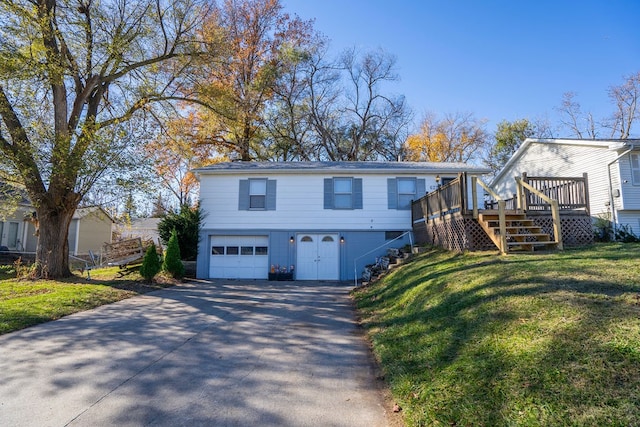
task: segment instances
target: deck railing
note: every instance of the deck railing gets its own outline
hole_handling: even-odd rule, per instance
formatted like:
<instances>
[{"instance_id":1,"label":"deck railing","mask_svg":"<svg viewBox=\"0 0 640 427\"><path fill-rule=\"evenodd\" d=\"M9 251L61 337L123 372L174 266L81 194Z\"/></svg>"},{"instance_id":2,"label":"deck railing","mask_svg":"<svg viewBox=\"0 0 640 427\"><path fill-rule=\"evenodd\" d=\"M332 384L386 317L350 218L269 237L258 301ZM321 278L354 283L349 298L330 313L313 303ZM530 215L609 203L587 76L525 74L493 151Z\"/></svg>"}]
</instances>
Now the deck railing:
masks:
<instances>
[{"instance_id":1,"label":"deck railing","mask_svg":"<svg viewBox=\"0 0 640 427\"><path fill-rule=\"evenodd\" d=\"M457 178L444 185L440 186L420 199L412 202L412 222L418 221L422 219L429 221L429 220L464 210L464 192L466 187L465 182L466 174L459 174Z\"/></svg>"},{"instance_id":2,"label":"deck railing","mask_svg":"<svg viewBox=\"0 0 640 427\"><path fill-rule=\"evenodd\" d=\"M582 177L530 177L524 172L520 181L529 185L538 192L551 199L557 201L560 210L584 210L589 215L588 181L586 172ZM517 190L518 207L526 211L551 211L550 203L538 194L522 185L518 185Z\"/></svg>"}]
</instances>

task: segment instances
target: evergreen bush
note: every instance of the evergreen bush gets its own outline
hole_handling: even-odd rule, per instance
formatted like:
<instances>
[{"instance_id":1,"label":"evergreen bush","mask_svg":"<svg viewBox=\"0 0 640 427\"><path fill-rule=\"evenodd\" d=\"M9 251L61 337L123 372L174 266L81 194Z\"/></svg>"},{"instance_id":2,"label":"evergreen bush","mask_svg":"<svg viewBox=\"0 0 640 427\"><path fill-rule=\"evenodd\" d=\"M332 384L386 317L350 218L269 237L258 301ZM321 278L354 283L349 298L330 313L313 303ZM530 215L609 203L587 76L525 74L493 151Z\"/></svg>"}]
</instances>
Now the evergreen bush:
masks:
<instances>
[{"instance_id":1,"label":"evergreen bush","mask_svg":"<svg viewBox=\"0 0 640 427\"><path fill-rule=\"evenodd\" d=\"M155 276L159 273L161 269L161 265L159 256L158 256L155 244L151 244L151 246L147 250L143 259L143 262L140 268L140 274L147 282L151 282Z\"/></svg>"},{"instance_id":2,"label":"evergreen bush","mask_svg":"<svg viewBox=\"0 0 640 427\"><path fill-rule=\"evenodd\" d=\"M204 216L201 212L199 206L191 207L185 205L180 208L180 213L170 212L159 222L158 227L159 234L164 244L167 244L174 229L177 233L181 257L187 261L194 261L197 257L197 253L201 223Z\"/></svg>"},{"instance_id":3,"label":"evergreen bush","mask_svg":"<svg viewBox=\"0 0 640 427\"><path fill-rule=\"evenodd\" d=\"M174 278L179 279L183 277L185 273L185 269L182 263L180 253L180 248L178 242L177 230L176 232L175 228L172 232L168 242L162 267L163 270L171 274Z\"/></svg>"}]
</instances>

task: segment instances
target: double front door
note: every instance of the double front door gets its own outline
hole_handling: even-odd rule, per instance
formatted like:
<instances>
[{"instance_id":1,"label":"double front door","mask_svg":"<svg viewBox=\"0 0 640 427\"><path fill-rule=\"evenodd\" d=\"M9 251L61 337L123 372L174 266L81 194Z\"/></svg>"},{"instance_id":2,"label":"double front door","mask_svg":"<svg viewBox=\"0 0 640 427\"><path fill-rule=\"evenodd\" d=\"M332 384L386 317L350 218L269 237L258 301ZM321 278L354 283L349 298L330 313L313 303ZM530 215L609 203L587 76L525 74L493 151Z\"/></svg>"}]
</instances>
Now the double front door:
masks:
<instances>
[{"instance_id":1,"label":"double front door","mask_svg":"<svg viewBox=\"0 0 640 427\"><path fill-rule=\"evenodd\" d=\"M329 233L307 233L307 234L297 234L297 263L296 280L339 280L339 239L337 234Z\"/></svg>"}]
</instances>

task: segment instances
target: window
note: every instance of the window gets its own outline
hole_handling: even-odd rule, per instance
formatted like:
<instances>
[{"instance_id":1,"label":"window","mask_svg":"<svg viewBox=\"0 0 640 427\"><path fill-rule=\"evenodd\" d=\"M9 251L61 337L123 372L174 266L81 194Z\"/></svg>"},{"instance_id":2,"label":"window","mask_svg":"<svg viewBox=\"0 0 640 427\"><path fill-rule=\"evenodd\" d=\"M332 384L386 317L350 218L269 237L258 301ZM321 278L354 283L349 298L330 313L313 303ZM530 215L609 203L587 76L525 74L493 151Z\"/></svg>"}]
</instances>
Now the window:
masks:
<instances>
[{"instance_id":1,"label":"window","mask_svg":"<svg viewBox=\"0 0 640 427\"><path fill-rule=\"evenodd\" d=\"M398 209L410 209L411 205L411 201L417 199L416 194L416 179L412 178L397 178L398 198Z\"/></svg>"},{"instance_id":2,"label":"window","mask_svg":"<svg viewBox=\"0 0 640 427\"><path fill-rule=\"evenodd\" d=\"M238 255L239 253L239 247L235 246L227 246L226 249L226 255Z\"/></svg>"},{"instance_id":3,"label":"window","mask_svg":"<svg viewBox=\"0 0 640 427\"><path fill-rule=\"evenodd\" d=\"M267 181L263 179L253 179L249 181L249 209L266 209L266 197Z\"/></svg>"},{"instance_id":4,"label":"window","mask_svg":"<svg viewBox=\"0 0 640 427\"><path fill-rule=\"evenodd\" d=\"M213 246L212 249L212 255L224 255L224 246Z\"/></svg>"},{"instance_id":5,"label":"window","mask_svg":"<svg viewBox=\"0 0 640 427\"><path fill-rule=\"evenodd\" d=\"M636 154L632 153L631 155L630 153L631 167L632 181L633 185L640 185L640 154Z\"/></svg>"},{"instance_id":6,"label":"window","mask_svg":"<svg viewBox=\"0 0 640 427\"><path fill-rule=\"evenodd\" d=\"M305 236L301 238L301 242L313 242L313 239L309 236Z\"/></svg>"},{"instance_id":7,"label":"window","mask_svg":"<svg viewBox=\"0 0 640 427\"><path fill-rule=\"evenodd\" d=\"M239 195L238 210L253 210L257 211L266 210L276 210L276 180L260 178L254 179L245 179L239 181Z\"/></svg>"},{"instance_id":8,"label":"window","mask_svg":"<svg viewBox=\"0 0 640 427\"><path fill-rule=\"evenodd\" d=\"M259 256L263 256L268 255L268 247L264 246L259 246L255 247L255 255Z\"/></svg>"},{"instance_id":9,"label":"window","mask_svg":"<svg viewBox=\"0 0 640 427\"><path fill-rule=\"evenodd\" d=\"M324 209L363 209L362 178L342 177L337 178L326 178L324 181Z\"/></svg>"},{"instance_id":10,"label":"window","mask_svg":"<svg viewBox=\"0 0 640 427\"><path fill-rule=\"evenodd\" d=\"M398 238L403 235L404 232L402 231L385 231L385 240L393 240Z\"/></svg>"},{"instance_id":11,"label":"window","mask_svg":"<svg viewBox=\"0 0 640 427\"><path fill-rule=\"evenodd\" d=\"M254 255L254 247L252 246L242 246L240 252L241 255L250 255L250 256Z\"/></svg>"},{"instance_id":12,"label":"window","mask_svg":"<svg viewBox=\"0 0 640 427\"><path fill-rule=\"evenodd\" d=\"M388 209L407 210L411 209L411 200L417 200L425 194L425 178L405 177L401 177L399 178L388 178L387 182L388 200Z\"/></svg>"},{"instance_id":13,"label":"window","mask_svg":"<svg viewBox=\"0 0 640 427\"><path fill-rule=\"evenodd\" d=\"M322 242L332 242L335 240L330 236L326 236L322 238Z\"/></svg>"},{"instance_id":14,"label":"window","mask_svg":"<svg viewBox=\"0 0 640 427\"><path fill-rule=\"evenodd\" d=\"M352 178L334 178L334 209L352 209Z\"/></svg>"}]
</instances>

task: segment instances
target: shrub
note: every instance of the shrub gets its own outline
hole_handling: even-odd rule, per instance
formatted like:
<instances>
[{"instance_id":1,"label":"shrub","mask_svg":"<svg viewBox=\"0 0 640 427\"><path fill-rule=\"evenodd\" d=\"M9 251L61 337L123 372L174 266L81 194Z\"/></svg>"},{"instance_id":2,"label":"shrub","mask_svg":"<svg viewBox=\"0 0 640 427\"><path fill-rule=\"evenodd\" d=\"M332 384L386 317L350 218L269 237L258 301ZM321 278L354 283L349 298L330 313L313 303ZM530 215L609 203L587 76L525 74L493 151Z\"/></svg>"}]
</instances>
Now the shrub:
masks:
<instances>
[{"instance_id":1,"label":"shrub","mask_svg":"<svg viewBox=\"0 0 640 427\"><path fill-rule=\"evenodd\" d=\"M143 259L142 267L141 265L140 270L140 274L147 282L151 282L157 273L159 273L161 269L161 265L159 257L156 249L155 244L151 244L151 246L147 250Z\"/></svg>"},{"instance_id":2,"label":"shrub","mask_svg":"<svg viewBox=\"0 0 640 427\"><path fill-rule=\"evenodd\" d=\"M180 248L180 253L184 260L192 261L196 260L202 216L199 206L191 207L183 205L179 213L173 212L169 213L159 222L158 227L159 234L163 242L167 245L174 228L178 237L178 244Z\"/></svg>"},{"instance_id":3,"label":"shrub","mask_svg":"<svg viewBox=\"0 0 640 427\"><path fill-rule=\"evenodd\" d=\"M180 256L180 249L176 230L174 229L172 232L168 242L162 267L163 270L171 274L174 278L178 279L184 277L185 269Z\"/></svg>"}]
</instances>

